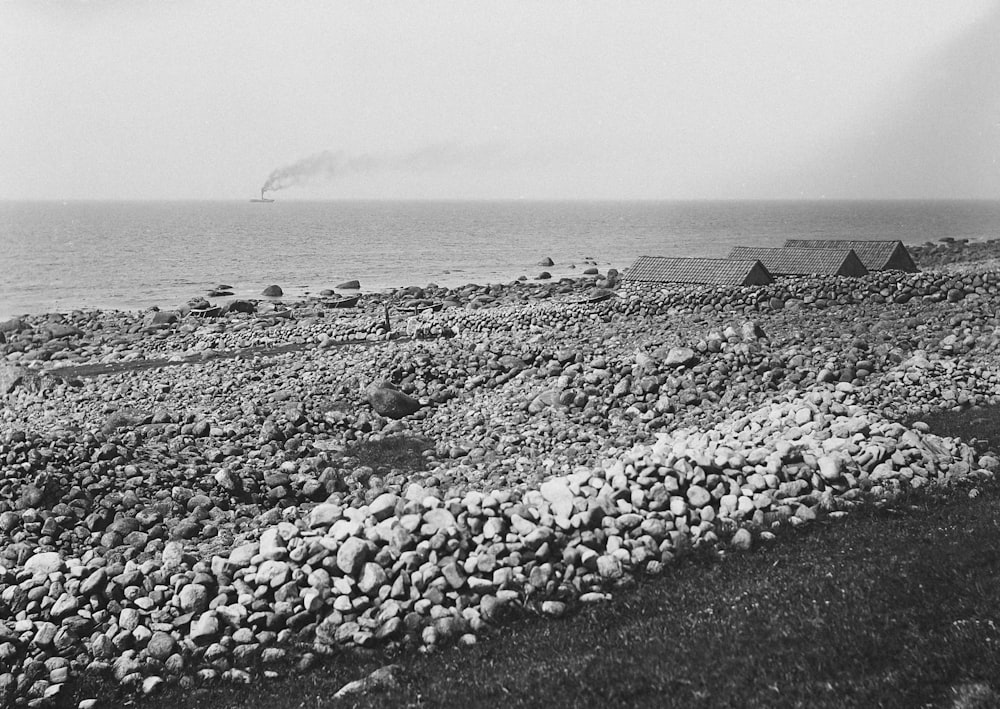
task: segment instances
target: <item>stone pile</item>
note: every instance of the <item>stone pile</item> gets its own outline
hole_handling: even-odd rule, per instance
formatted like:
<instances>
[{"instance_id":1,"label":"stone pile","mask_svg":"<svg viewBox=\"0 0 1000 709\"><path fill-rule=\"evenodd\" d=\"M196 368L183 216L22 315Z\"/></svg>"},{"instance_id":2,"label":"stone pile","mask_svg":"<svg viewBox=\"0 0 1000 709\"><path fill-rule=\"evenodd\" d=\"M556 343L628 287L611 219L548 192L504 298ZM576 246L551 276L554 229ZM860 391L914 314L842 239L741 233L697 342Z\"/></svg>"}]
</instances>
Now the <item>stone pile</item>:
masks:
<instances>
[{"instance_id":1,"label":"stone pile","mask_svg":"<svg viewBox=\"0 0 1000 709\"><path fill-rule=\"evenodd\" d=\"M557 617L577 603L596 602L637 574L656 574L687 546L727 541L742 549L781 524L799 525L826 513L836 515L855 500L995 472L1000 462L990 457L979 458L963 443L890 422L852 405L850 386L789 397L755 411L735 411L729 420L707 430L684 429L590 467L546 479L538 488L472 491L444 500L411 483L402 494L386 492L359 508L329 502L283 510L281 518L242 543L206 559L184 540L170 542L153 559L120 563L105 557L96 547L77 556L46 550L24 555L0 569L0 651L6 671L0 674L4 702L55 698L72 673L105 672L121 683L150 691L164 681L222 678L242 682L286 659L292 643L307 643L314 653L387 643L429 646L450 642L473 643L478 632L524 606Z\"/></svg>"}]
</instances>

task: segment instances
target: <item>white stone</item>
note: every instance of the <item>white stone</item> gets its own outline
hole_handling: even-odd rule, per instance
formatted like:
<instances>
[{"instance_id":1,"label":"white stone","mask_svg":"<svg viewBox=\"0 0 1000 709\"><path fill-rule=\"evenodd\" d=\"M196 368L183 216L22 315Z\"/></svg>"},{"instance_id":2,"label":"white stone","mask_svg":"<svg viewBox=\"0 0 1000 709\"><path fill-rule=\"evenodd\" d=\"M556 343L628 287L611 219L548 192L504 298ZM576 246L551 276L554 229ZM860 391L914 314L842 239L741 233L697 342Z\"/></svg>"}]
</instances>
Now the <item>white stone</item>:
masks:
<instances>
[{"instance_id":1,"label":"white stone","mask_svg":"<svg viewBox=\"0 0 1000 709\"><path fill-rule=\"evenodd\" d=\"M840 478L842 473L842 463L840 458L829 456L822 456L817 461L817 466L819 474L824 480L834 480Z\"/></svg>"},{"instance_id":2,"label":"white stone","mask_svg":"<svg viewBox=\"0 0 1000 709\"><path fill-rule=\"evenodd\" d=\"M39 552L28 558L24 565L24 569L35 577L46 576L62 569L63 562L58 552L53 551L49 552Z\"/></svg>"},{"instance_id":3,"label":"white stone","mask_svg":"<svg viewBox=\"0 0 1000 709\"><path fill-rule=\"evenodd\" d=\"M540 490L542 496L549 504L555 516L564 517L568 518L572 515L574 508L574 496L565 478L560 477L551 479L542 483Z\"/></svg>"},{"instance_id":4,"label":"white stone","mask_svg":"<svg viewBox=\"0 0 1000 709\"><path fill-rule=\"evenodd\" d=\"M266 559L283 559L287 554L286 548L287 543L276 526L264 531L260 537L260 546L259 553Z\"/></svg>"}]
</instances>

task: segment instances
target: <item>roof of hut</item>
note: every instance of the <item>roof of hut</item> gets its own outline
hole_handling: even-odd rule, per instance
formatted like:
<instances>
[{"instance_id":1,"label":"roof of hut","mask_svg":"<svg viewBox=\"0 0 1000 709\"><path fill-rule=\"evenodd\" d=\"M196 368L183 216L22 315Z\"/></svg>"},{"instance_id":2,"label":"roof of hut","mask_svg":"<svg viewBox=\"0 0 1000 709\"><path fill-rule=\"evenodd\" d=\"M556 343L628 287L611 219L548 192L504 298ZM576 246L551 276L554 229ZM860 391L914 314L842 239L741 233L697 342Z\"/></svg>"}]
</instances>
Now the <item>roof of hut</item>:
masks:
<instances>
[{"instance_id":1,"label":"roof of hut","mask_svg":"<svg viewBox=\"0 0 1000 709\"><path fill-rule=\"evenodd\" d=\"M727 285L762 285L773 281L767 269L756 259L681 258L677 257L660 257L642 256L637 259L631 268L627 269L623 276L626 281L652 283L677 283Z\"/></svg>"},{"instance_id":2,"label":"roof of hut","mask_svg":"<svg viewBox=\"0 0 1000 709\"><path fill-rule=\"evenodd\" d=\"M784 246L788 248L835 249L850 249L854 251L868 270L873 271L896 270L911 272L915 272L919 270L903 243L898 240L829 240L787 239Z\"/></svg>"},{"instance_id":3,"label":"roof of hut","mask_svg":"<svg viewBox=\"0 0 1000 709\"><path fill-rule=\"evenodd\" d=\"M728 257L734 259L758 259L772 275L800 275L815 274L845 276L863 276L869 274L867 269L854 251L850 249L776 248L738 246L733 248Z\"/></svg>"}]
</instances>

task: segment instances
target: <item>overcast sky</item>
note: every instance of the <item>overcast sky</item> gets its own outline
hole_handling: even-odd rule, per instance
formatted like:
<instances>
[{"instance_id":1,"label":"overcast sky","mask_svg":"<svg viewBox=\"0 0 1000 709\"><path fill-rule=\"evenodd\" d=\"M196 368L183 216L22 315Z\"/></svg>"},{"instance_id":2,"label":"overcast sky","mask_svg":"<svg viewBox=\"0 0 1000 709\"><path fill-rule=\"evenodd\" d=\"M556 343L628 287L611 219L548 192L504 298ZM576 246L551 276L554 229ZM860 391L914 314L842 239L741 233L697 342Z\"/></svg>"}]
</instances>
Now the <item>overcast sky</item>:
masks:
<instances>
[{"instance_id":1,"label":"overcast sky","mask_svg":"<svg viewBox=\"0 0 1000 709\"><path fill-rule=\"evenodd\" d=\"M200 2L0 0L0 199L247 199L272 177L281 199L400 198L663 199L1000 197L1000 4L994 0L795 0L628 2Z\"/></svg>"}]
</instances>

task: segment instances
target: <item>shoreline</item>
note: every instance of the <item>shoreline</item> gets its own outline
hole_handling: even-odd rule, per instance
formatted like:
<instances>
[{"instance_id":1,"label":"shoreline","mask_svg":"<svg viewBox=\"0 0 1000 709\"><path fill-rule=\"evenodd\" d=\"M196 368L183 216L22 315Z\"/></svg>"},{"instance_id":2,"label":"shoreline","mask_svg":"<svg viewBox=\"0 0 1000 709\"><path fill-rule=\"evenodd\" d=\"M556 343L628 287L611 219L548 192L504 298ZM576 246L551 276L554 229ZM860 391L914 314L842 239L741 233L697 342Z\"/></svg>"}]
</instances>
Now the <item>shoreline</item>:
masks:
<instances>
[{"instance_id":1,"label":"shoreline","mask_svg":"<svg viewBox=\"0 0 1000 709\"><path fill-rule=\"evenodd\" d=\"M577 275L591 256L602 271L611 267L622 270L643 254L724 257L732 246L751 240L765 246L780 246L785 237L813 233L818 237L899 238L910 247L938 237L985 238L995 234L998 214L992 206L984 209L901 208L898 213L859 205L855 208L820 204L787 210L776 207L714 209L688 205L675 208L625 209L609 203L603 207L502 208L497 210L374 208L291 209L280 213L257 209L203 211L182 208L111 210L112 218L99 209L10 213L4 288L0 286L0 318L93 308L124 310L179 307L187 298L224 284L235 285L238 297L254 298L270 283L278 283L296 298L356 277L370 293L408 285L510 282L522 275L535 277L539 258L550 255L556 262L554 277ZM156 237L160 224L172 224L171 240ZM398 250L390 240L404 240L406 247Z\"/></svg>"},{"instance_id":2,"label":"shoreline","mask_svg":"<svg viewBox=\"0 0 1000 709\"><path fill-rule=\"evenodd\" d=\"M0 676L0 697L54 700L73 677L94 672L136 693L218 679L247 682L283 664L358 647L416 648L475 642L517 607L558 618L580 604L603 602L640 575L662 573L692 546L750 547L780 528L844 515L859 501L995 475L1000 459L906 421L934 411L1000 404L1000 361L993 303L1000 292L1000 273L879 274L863 279L804 278L760 288L617 290L616 298L572 303L598 286L597 279L444 289L400 289L348 314L315 303L212 318L170 317L168 311L27 317L32 328L6 332L0 453L8 466L0 500L0 601L11 619L0 624L12 671ZM984 255L963 245L928 251L927 259L954 260ZM55 367L113 365L123 368L94 376L62 376ZM175 368L141 368L128 362L189 358ZM251 347L277 348L271 355L219 356ZM426 307L449 296L456 304L436 311ZM395 312L385 329L383 305Z\"/></svg>"},{"instance_id":3,"label":"shoreline","mask_svg":"<svg viewBox=\"0 0 1000 709\"><path fill-rule=\"evenodd\" d=\"M598 262L585 260L578 263L550 267L512 268L505 271L467 273L462 271L433 274L426 274L426 278L410 278L411 281L424 281L424 286L413 283L400 286L396 280L362 274L356 276L361 284L361 289L342 289L329 285L294 285L294 278L279 284L284 290L282 301L288 303L310 301L318 298L320 293L327 289L378 297L409 288L427 288L433 286L454 290L469 286L484 287L493 284L508 284L526 281L532 282L555 281L580 278L585 269L598 267ZM186 299L203 296L221 305L236 299L262 299L261 292L269 283L236 283L230 296L217 297L208 295L216 290L218 283L205 282L183 287L162 288L172 292L138 297L121 295L107 299L100 296L90 298L83 302L66 298L35 298L37 305L21 308L6 302L0 303L0 321L14 318L42 316L57 313L65 314L77 311L145 312L151 309L168 309L181 307ZM623 268L608 262L601 262L600 269L604 273L609 268ZM543 272L550 272L550 278L540 280L536 277Z\"/></svg>"}]
</instances>

